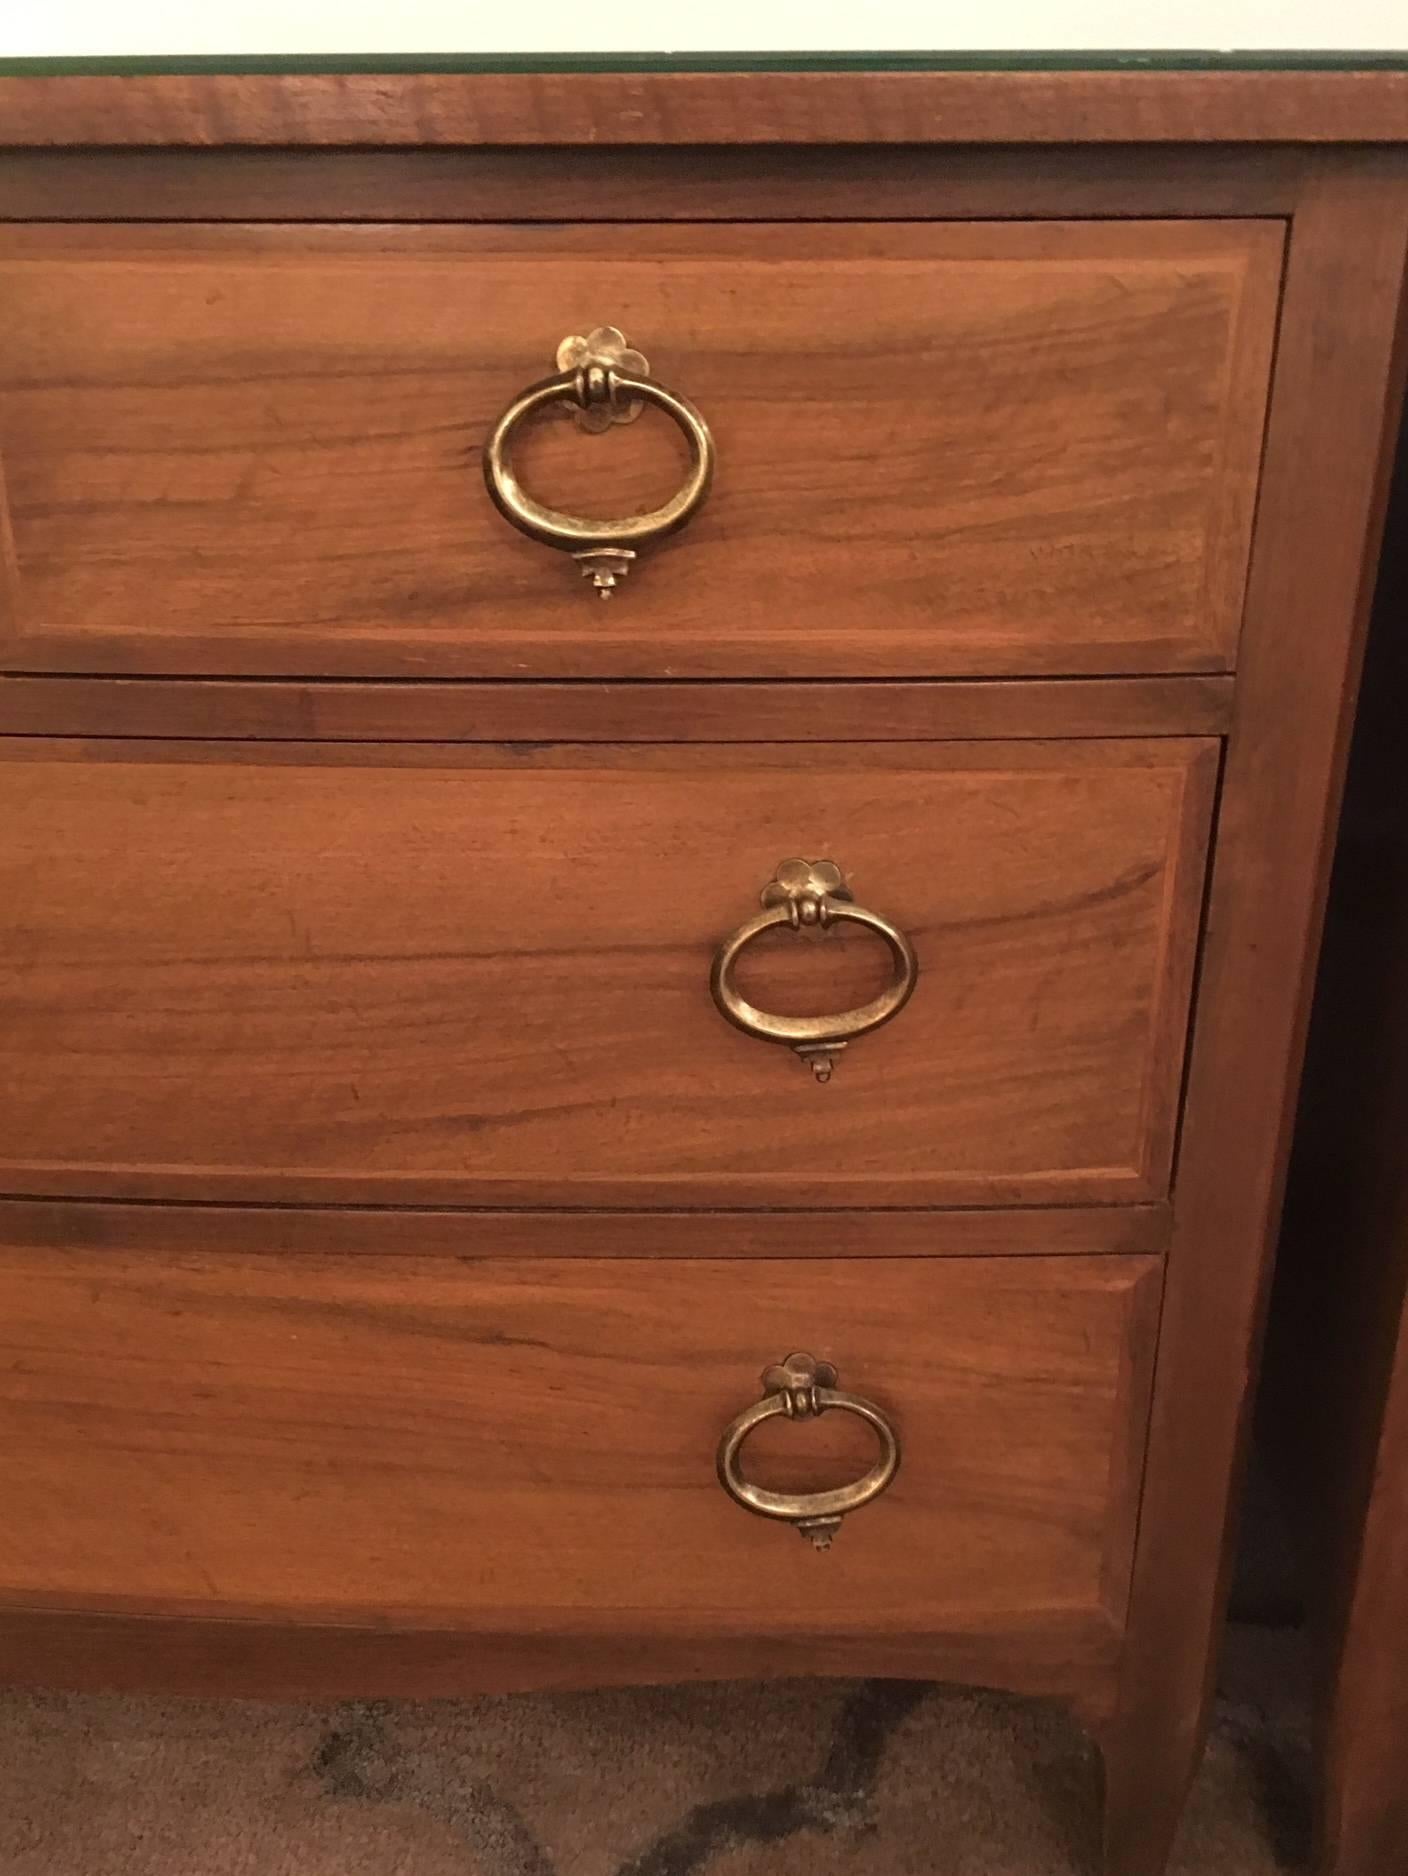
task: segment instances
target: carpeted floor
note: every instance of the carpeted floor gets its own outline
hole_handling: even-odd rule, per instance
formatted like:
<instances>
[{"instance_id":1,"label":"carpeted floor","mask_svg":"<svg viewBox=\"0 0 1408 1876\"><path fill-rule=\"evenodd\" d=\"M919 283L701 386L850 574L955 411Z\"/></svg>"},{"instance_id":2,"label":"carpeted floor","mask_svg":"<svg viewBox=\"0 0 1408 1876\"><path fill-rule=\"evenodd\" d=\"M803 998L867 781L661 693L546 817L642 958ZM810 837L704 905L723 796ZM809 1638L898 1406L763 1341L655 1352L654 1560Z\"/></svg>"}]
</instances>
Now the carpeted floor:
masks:
<instances>
[{"instance_id":1,"label":"carpeted floor","mask_svg":"<svg viewBox=\"0 0 1408 1876\"><path fill-rule=\"evenodd\" d=\"M298 1708L227 1703L0 1694L0 1871L5 1876L695 1876L1089 1876L1098 1830L1096 1759L1080 1731L1060 1714L1033 1703L946 1688L880 1683L816 1683ZM1175 1876L1275 1876L1300 1867L1307 1833L1307 1748L1300 1644L1295 1631L1239 1627L1229 1640L1213 1743L1186 1819Z\"/></svg>"}]
</instances>

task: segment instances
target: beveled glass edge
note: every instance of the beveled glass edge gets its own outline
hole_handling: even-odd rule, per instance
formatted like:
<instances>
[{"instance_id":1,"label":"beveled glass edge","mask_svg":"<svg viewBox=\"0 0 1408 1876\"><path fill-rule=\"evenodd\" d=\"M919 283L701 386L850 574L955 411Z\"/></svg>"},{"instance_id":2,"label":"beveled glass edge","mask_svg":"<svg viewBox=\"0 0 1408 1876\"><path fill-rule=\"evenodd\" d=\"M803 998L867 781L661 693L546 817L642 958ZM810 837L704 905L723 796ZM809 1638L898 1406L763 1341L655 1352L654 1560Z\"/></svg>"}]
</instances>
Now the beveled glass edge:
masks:
<instances>
[{"instance_id":1,"label":"beveled glass edge","mask_svg":"<svg viewBox=\"0 0 1408 1876\"><path fill-rule=\"evenodd\" d=\"M656 53L464 54L367 54L98 56L0 59L0 77L99 76L392 75L754 73L912 73L1176 71L1303 72L1408 72L1408 49L1377 51L1216 51L1194 50L1141 51L940 53L934 52L675 54Z\"/></svg>"}]
</instances>

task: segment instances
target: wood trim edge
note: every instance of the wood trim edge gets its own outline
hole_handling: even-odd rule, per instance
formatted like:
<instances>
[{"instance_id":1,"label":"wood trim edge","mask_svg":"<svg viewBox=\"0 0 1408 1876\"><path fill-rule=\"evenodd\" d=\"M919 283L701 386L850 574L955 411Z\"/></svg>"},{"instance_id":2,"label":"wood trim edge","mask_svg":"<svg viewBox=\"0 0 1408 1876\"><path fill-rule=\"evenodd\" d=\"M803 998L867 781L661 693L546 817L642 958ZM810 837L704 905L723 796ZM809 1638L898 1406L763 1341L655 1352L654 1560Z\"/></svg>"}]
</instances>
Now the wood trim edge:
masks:
<instances>
[{"instance_id":1,"label":"wood trim edge","mask_svg":"<svg viewBox=\"0 0 1408 1876\"><path fill-rule=\"evenodd\" d=\"M421 682L147 679L0 675L0 735L308 741L815 741L821 725L835 722L829 741L1221 735L1231 724L1234 680L1228 675L1102 678L906 681Z\"/></svg>"},{"instance_id":2,"label":"wood trim edge","mask_svg":"<svg viewBox=\"0 0 1408 1876\"><path fill-rule=\"evenodd\" d=\"M936 1211L851 1209L787 1212L462 1211L427 1208L280 1207L0 1197L0 1245L222 1255L322 1256L363 1254L432 1257L847 1257L1049 1255L1161 1255L1169 1242L1171 1212L1167 1203L1131 1206Z\"/></svg>"},{"instance_id":3,"label":"wood trim edge","mask_svg":"<svg viewBox=\"0 0 1408 1876\"><path fill-rule=\"evenodd\" d=\"M1408 71L1171 70L1011 71L488 73L175 73L0 76L0 136L8 147L116 146L467 146L735 144L998 144L1284 142L1403 143L1408 137Z\"/></svg>"}]
</instances>

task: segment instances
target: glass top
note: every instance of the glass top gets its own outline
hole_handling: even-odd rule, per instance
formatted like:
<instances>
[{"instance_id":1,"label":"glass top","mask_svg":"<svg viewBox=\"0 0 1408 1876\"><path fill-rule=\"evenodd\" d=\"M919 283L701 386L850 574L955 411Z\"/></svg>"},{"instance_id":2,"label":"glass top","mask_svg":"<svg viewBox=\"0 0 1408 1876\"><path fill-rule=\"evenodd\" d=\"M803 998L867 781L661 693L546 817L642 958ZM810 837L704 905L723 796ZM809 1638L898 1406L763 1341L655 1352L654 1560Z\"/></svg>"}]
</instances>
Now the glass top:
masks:
<instances>
[{"instance_id":1,"label":"glass top","mask_svg":"<svg viewBox=\"0 0 1408 1876\"><path fill-rule=\"evenodd\" d=\"M583 7L578 0L521 0L511 7L475 0L206 0L0 0L0 68L8 72L194 73L583 73L885 71L1325 70L1408 69L1408 0L1060 0L986 0L979 6L900 0L711 0L707 6L671 6L659 0L611 0L607 6Z\"/></svg>"},{"instance_id":2,"label":"glass top","mask_svg":"<svg viewBox=\"0 0 1408 1876\"><path fill-rule=\"evenodd\" d=\"M1408 71L1408 25L1403 47L1379 49L1258 49L1219 51L1192 49L924 51L900 50L849 51L639 52L618 51L546 52L276 52L136 53L7 55L0 36L0 76L188 74L402 74L754 72L1209 71Z\"/></svg>"}]
</instances>

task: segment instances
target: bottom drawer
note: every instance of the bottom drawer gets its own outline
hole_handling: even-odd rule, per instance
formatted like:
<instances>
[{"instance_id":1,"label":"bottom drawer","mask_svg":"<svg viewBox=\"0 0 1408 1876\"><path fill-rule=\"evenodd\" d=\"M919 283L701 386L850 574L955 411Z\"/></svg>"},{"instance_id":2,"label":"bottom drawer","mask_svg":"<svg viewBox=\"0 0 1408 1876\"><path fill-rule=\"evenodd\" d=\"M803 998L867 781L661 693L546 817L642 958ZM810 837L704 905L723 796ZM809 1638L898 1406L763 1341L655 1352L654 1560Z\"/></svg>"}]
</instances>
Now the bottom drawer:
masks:
<instances>
[{"instance_id":1,"label":"bottom drawer","mask_svg":"<svg viewBox=\"0 0 1408 1876\"><path fill-rule=\"evenodd\" d=\"M1051 1614L1122 1617L1145 1409L1159 1262L1142 1256L737 1260L304 1258L6 1248L0 1258L0 1601L39 1607L438 1627L487 1634L753 1635L986 1630ZM836 1365L840 1387L870 1398L893 1426L903 1457L889 1489L848 1517L824 1556L782 1525L733 1503L715 1476L716 1448L729 1421L762 1395L761 1370L799 1348ZM832 1410L812 1420L772 1419L745 1444L740 1463L757 1484L807 1493L861 1474L875 1461L876 1434L855 1415Z\"/></svg>"}]
</instances>

